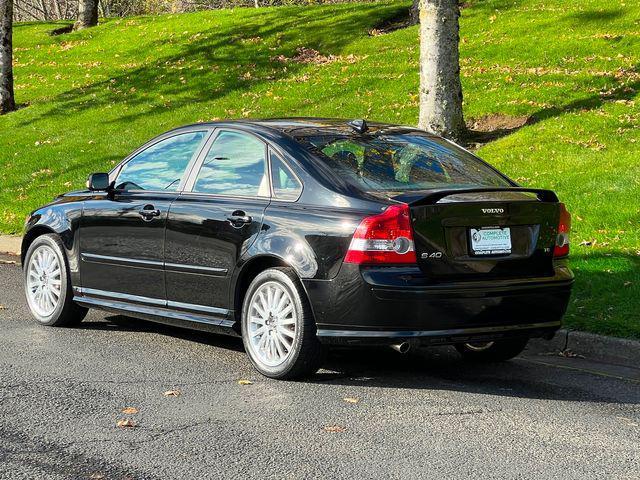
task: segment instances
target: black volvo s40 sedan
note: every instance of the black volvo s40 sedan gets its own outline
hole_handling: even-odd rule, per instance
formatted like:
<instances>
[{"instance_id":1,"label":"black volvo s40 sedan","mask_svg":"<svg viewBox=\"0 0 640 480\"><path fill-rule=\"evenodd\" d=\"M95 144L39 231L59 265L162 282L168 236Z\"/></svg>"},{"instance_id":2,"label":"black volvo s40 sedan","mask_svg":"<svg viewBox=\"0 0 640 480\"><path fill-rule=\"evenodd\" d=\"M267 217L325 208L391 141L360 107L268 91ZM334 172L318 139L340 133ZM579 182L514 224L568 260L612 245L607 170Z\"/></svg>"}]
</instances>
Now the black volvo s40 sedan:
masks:
<instances>
[{"instance_id":1,"label":"black volvo s40 sedan","mask_svg":"<svg viewBox=\"0 0 640 480\"><path fill-rule=\"evenodd\" d=\"M206 123L175 129L154 139L131 154L109 173L94 173L88 178L87 189L64 194L28 216L22 248L26 295L32 314L41 325L72 325L81 321L91 307L150 320L242 337L249 358L259 372L273 378L296 378L319 369L325 345L390 345L403 352L413 345L453 344L466 359L502 361L521 353L529 338L554 336L567 306L573 277L568 265L570 215L552 191L522 188L479 158L448 141L413 128L357 121L300 118Z\"/></svg>"}]
</instances>

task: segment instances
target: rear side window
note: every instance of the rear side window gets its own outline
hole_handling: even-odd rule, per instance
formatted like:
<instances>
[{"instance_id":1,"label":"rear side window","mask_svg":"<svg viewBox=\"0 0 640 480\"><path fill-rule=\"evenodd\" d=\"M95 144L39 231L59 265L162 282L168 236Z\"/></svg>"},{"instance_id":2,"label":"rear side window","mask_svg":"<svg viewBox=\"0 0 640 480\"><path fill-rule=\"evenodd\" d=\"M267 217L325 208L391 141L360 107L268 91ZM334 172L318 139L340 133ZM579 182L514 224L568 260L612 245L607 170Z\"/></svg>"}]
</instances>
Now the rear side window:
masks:
<instances>
[{"instance_id":1,"label":"rear side window","mask_svg":"<svg viewBox=\"0 0 640 480\"><path fill-rule=\"evenodd\" d=\"M290 169L276 153L271 152L270 156L271 164L271 175L274 197L279 200L292 201L296 201L299 197L302 191L302 186Z\"/></svg>"},{"instance_id":2,"label":"rear side window","mask_svg":"<svg viewBox=\"0 0 640 480\"><path fill-rule=\"evenodd\" d=\"M318 155L340 175L364 191L378 191L401 192L415 190L422 190L443 187L478 185L483 186L510 186L507 180L472 154L442 139L417 132L405 133L385 133L366 135L332 134L300 137L296 139L314 153Z\"/></svg>"},{"instance_id":3,"label":"rear side window","mask_svg":"<svg viewBox=\"0 0 640 480\"><path fill-rule=\"evenodd\" d=\"M122 190L176 191L191 159L198 149L207 133L206 131L199 131L180 134L167 138L156 143L137 154L123 166L116 180L116 188Z\"/></svg>"},{"instance_id":4,"label":"rear side window","mask_svg":"<svg viewBox=\"0 0 640 480\"><path fill-rule=\"evenodd\" d=\"M204 161L196 178L192 191L200 193L240 196L257 196L266 197L270 196L266 162L266 145L254 136L245 133L229 131L222 131L218 136L211 147Z\"/></svg>"}]
</instances>

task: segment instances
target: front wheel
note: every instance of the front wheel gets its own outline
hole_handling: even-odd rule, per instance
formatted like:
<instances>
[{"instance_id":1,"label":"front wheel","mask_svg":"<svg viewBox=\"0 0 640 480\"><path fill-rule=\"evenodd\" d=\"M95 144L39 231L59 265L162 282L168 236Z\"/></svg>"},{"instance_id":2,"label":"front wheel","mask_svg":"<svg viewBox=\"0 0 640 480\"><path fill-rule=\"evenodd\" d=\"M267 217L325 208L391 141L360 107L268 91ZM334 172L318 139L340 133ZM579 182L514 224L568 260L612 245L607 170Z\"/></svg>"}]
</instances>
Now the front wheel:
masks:
<instances>
[{"instance_id":1,"label":"front wheel","mask_svg":"<svg viewBox=\"0 0 640 480\"><path fill-rule=\"evenodd\" d=\"M245 349L254 367L265 376L278 379L295 379L315 373L320 366L323 356L323 349L316 335L315 321L299 281L291 268L272 268L259 273L249 286L244 299L242 314L242 335Z\"/></svg>"},{"instance_id":2,"label":"front wheel","mask_svg":"<svg viewBox=\"0 0 640 480\"><path fill-rule=\"evenodd\" d=\"M88 310L72 301L73 294L63 245L58 236L54 234L47 234L38 237L32 242L25 256L24 270L25 284L25 292L28 305L33 316L40 324L51 326L70 326L81 322Z\"/></svg>"},{"instance_id":3,"label":"front wheel","mask_svg":"<svg viewBox=\"0 0 640 480\"><path fill-rule=\"evenodd\" d=\"M512 339L499 340L488 342L475 342L456 344L455 347L465 360L484 362L494 362L505 361L513 358L520 354L525 348L529 338L516 338Z\"/></svg>"}]
</instances>

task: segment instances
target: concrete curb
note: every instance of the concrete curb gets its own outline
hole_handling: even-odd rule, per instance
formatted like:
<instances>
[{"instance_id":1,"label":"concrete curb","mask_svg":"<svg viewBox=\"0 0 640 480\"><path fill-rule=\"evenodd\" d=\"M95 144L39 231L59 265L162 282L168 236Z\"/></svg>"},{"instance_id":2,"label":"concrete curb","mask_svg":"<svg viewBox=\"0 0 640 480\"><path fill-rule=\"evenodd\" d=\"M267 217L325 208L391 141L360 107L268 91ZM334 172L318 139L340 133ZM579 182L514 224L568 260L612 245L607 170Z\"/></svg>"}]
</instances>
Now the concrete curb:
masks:
<instances>
[{"instance_id":1,"label":"concrete curb","mask_svg":"<svg viewBox=\"0 0 640 480\"><path fill-rule=\"evenodd\" d=\"M3 253L11 255L20 255L22 237L14 235L0 235L0 253Z\"/></svg>"},{"instance_id":2,"label":"concrete curb","mask_svg":"<svg viewBox=\"0 0 640 480\"><path fill-rule=\"evenodd\" d=\"M540 339L531 340L527 348L527 352L541 354L563 354L569 357L574 356L584 357L586 359L635 368L640 368L640 341L606 336L583 332L560 329L551 341Z\"/></svg>"}]
</instances>

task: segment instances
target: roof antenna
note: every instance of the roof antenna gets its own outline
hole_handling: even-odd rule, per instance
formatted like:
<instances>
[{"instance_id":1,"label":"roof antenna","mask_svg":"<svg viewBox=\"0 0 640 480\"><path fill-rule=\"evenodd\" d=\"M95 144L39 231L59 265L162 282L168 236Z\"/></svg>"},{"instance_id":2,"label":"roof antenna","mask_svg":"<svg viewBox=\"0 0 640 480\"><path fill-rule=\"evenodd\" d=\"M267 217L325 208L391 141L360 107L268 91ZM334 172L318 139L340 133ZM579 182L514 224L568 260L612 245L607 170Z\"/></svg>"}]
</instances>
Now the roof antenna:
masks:
<instances>
[{"instance_id":1,"label":"roof antenna","mask_svg":"<svg viewBox=\"0 0 640 480\"><path fill-rule=\"evenodd\" d=\"M361 134L365 133L368 129L368 125L364 119L358 119L350 121L346 124L351 127L356 133Z\"/></svg>"}]
</instances>

